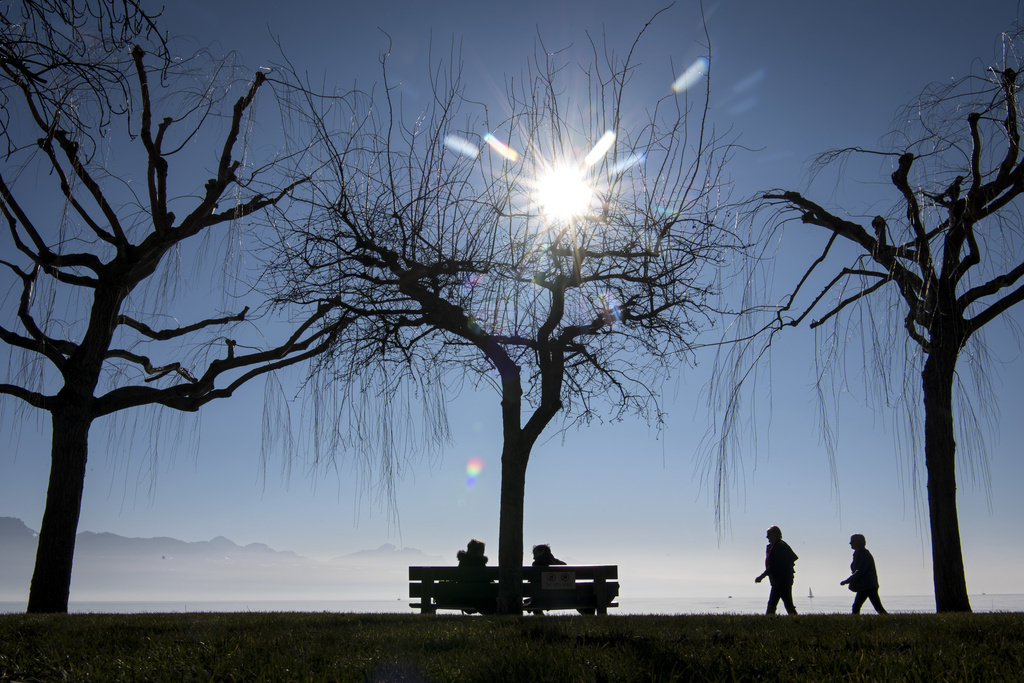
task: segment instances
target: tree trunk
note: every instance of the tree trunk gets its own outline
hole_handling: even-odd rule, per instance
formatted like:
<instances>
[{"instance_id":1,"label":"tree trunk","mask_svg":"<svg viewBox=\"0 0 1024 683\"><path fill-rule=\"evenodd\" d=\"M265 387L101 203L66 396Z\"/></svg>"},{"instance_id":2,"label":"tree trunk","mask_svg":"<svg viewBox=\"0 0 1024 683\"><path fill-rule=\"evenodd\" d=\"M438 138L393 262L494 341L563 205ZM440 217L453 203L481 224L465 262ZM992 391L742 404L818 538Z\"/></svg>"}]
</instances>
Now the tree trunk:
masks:
<instances>
[{"instance_id":1,"label":"tree trunk","mask_svg":"<svg viewBox=\"0 0 1024 683\"><path fill-rule=\"evenodd\" d=\"M937 351L928 355L922 375L925 416L925 455L932 553L933 579L937 612L971 612L967 590L956 502L956 449L952 403L952 392L955 368L955 358L949 359Z\"/></svg>"},{"instance_id":2,"label":"tree trunk","mask_svg":"<svg viewBox=\"0 0 1024 683\"><path fill-rule=\"evenodd\" d=\"M84 486L88 445L88 434L92 419L79 416L74 409L63 409L52 413L51 465L44 513L39 532L36 558L27 607L28 613L67 613L74 552Z\"/></svg>"},{"instance_id":3,"label":"tree trunk","mask_svg":"<svg viewBox=\"0 0 1024 683\"><path fill-rule=\"evenodd\" d=\"M499 530L499 587L497 613L521 615L523 610L522 572L524 552L523 532L525 489L528 455L515 445L506 445L503 450L501 484Z\"/></svg>"}]
</instances>

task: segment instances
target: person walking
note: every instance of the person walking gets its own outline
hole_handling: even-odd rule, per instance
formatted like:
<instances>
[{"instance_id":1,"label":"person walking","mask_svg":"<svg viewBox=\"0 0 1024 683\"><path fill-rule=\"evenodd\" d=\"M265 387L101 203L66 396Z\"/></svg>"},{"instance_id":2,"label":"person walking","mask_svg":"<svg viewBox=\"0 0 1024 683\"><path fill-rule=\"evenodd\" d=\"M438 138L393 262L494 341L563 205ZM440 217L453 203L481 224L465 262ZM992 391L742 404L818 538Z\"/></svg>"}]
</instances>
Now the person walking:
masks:
<instances>
[{"instance_id":1,"label":"person walking","mask_svg":"<svg viewBox=\"0 0 1024 683\"><path fill-rule=\"evenodd\" d=\"M864 602L869 600L878 614L888 614L882 604L878 593L879 585L875 562L872 555L866 548L866 537L861 534L853 534L850 539L850 545L854 552L851 567L851 576L840 582L840 585L848 585L849 589L856 593L852 609L852 614L859 614Z\"/></svg>"},{"instance_id":2,"label":"person walking","mask_svg":"<svg viewBox=\"0 0 1024 683\"><path fill-rule=\"evenodd\" d=\"M795 574L795 561L799 558L789 545L782 538L782 533L779 527L773 525L766 530L766 537L769 542L766 548L765 571L755 578L755 583L760 583L765 577L769 578L772 587L768 601L766 614L770 616L775 615L779 601L782 601L789 615L796 615L797 611L794 605L792 593Z\"/></svg>"}]
</instances>

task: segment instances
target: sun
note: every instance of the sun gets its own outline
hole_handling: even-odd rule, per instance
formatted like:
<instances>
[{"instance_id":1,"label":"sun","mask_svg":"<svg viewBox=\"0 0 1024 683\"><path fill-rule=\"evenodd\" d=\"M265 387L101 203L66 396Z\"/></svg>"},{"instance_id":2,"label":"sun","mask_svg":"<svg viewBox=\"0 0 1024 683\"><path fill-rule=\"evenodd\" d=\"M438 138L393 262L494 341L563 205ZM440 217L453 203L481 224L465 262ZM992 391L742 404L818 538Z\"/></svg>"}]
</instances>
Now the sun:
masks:
<instances>
[{"instance_id":1,"label":"sun","mask_svg":"<svg viewBox=\"0 0 1024 683\"><path fill-rule=\"evenodd\" d=\"M593 189L588 183L583 170L570 164L561 164L550 168L537 179L534 198L541 210L551 220L570 220L585 213L589 210L595 194Z\"/></svg>"}]
</instances>

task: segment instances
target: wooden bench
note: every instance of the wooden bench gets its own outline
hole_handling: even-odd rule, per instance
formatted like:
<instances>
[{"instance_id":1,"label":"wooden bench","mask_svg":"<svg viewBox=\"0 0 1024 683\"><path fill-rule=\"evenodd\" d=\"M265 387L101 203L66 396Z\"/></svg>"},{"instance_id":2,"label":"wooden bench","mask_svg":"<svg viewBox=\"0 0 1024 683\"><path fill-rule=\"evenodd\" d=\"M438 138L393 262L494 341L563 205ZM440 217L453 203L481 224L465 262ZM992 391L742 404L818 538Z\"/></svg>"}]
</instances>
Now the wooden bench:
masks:
<instances>
[{"instance_id":1,"label":"wooden bench","mask_svg":"<svg viewBox=\"0 0 1024 683\"><path fill-rule=\"evenodd\" d=\"M618 596L617 565L569 565L543 568L523 567L523 581L524 611L549 610L579 610L584 613L607 614L607 608L619 606L613 600ZM459 567L449 566L437 567L409 566L409 596L420 600L409 605L425 614L434 614L440 609L486 613L495 613L498 590L499 567Z\"/></svg>"}]
</instances>

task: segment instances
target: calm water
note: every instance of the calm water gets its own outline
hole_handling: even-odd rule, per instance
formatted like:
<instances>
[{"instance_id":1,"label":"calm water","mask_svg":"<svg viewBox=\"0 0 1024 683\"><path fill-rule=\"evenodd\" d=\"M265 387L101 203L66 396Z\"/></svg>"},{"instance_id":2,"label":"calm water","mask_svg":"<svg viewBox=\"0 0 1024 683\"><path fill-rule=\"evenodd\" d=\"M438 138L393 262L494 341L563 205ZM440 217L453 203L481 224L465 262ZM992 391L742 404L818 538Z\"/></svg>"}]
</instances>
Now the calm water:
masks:
<instances>
[{"instance_id":1,"label":"calm water","mask_svg":"<svg viewBox=\"0 0 1024 683\"><path fill-rule=\"evenodd\" d=\"M122 613L250 612L417 613L409 606L410 598L391 600L287 601L197 601L70 602L69 611L75 613ZM633 598L623 597L618 600L619 608L610 610L614 614L759 614L764 612L767 597L705 598ZM978 594L970 596L974 612L1024 612L1024 594ZM795 600L798 611L805 614L850 612L853 595L822 596L811 599L804 597ZM890 613L934 613L934 598L930 596L882 596L883 604ZM25 611L25 602L0 602L0 613L16 613ZM868 602L861 611L872 615L873 610Z\"/></svg>"}]
</instances>

